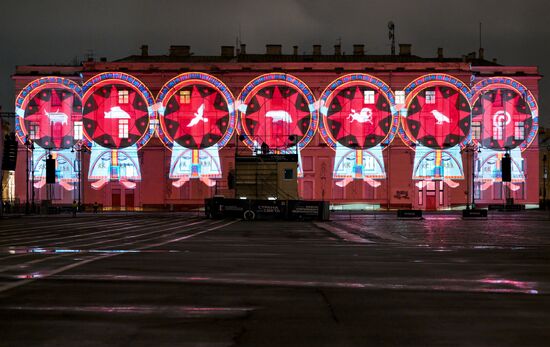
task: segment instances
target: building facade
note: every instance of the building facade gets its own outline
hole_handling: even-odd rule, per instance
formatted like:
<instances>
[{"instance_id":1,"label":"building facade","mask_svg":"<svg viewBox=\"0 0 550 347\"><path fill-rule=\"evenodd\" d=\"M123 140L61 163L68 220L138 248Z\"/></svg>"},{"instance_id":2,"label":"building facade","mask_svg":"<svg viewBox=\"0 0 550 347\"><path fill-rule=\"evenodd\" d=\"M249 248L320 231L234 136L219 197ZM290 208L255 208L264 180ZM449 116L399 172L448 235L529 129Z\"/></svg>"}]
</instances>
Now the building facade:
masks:
<instances>
[{"instance_id":1,"label":"building facade","mask_svg":"<svg viewBox=\"0 0 550 347\"><path fill-rule=\"evenodd\" d=\"M168 55L150 55L144 45L141 54L110 62L89 60L80 66L18 66L14 77L16 92L16 133L22 143L15 180L16 197L22 202L29 196L36 202L44 200L65 204L78 200L87 205L97 202L111 209L181 209L201 205L205 197L239 195L227 182L234 172L236 155L253 155L263 149L271 153L298 154L298 191L301 198L308 200L329 200L335 207L444 209L463 208L473 202L478 206L502 204L511 199L518 204L533 206L539 204L538 95L539 72L534 66L503 66L472 54L459 58L444 58L441 49L433 59L412 55L410 45L400 45L400 54L391 56L365 55L363 45L355 45L353 54L344 55L337 45L332 55L322 55L320 46L314 46L312 55L284 54L280 45L266 45L266 54L247 54L244 44L237 51L231 46L222 47L220 56L195 56L187 46L172 46ZM511 182L502 182L501 161L507 154L512 158ZM46 157L55 160L56 183L46 184Z\"/></svg>"}]
</instances>

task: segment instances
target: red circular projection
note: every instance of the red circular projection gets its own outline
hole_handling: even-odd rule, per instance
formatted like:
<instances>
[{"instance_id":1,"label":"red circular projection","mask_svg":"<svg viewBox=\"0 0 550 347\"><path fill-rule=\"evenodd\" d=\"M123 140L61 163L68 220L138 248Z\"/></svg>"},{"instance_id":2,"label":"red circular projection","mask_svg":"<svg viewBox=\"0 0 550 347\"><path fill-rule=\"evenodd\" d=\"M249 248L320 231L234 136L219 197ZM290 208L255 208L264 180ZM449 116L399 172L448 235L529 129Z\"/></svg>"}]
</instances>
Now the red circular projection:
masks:
<instances>
[{"instance_id":1,"label":"red circular projection","mask_svg":"<svg viewBox=\"0 0 550 347\"><path fill-rule=\"evenodd\" d=\"M520 94L514 90L503 88L498 88L484 91L474 103L472 111L472 121L476 127L480 128L479 134L481 138L474 138L485 148L499 150L512 149L522 144L528 136L533 126L533 122L531 110Z\"/></svg>"},{"instance_id":2,"label":"red circular projection","mask_svg":"<svg viewBox=\"0 0 550 347\"><path fill-rule=\"evenodd\" d=\"M192 149L203 149L217 144L221 139L228 129L230 121L228 104L224 96L216 89L205 83L194 81L189 81L189 83L178 89L174 90L174 94L170 97L165 107L164 116L160 118L161 124L165 133L171 138L169 139L176 142L181 146Z\"/></svg>"},{"instance_id":3,"label":"red circular projection","mask_svg":"<svg viewBox=\"0 0 550 347\"><path fill-rule=\"evenodd\" d=\"M463 142L466 138L469 132L470 126L470 106L465 96L459 91L452 87L441 85L437 85L423 89L414 96L408 105L407 116L403 121L404 130L406 131L410 138L417 141L424 146L436 149L441 149L453 147Z\"/></svg>"},{"instance_id":4,"label":"red circular projection","mask_svg":"<svg viewBox=\"0 0 550 347\"><path fill-rule=\"evenodd\" d=\"M271 149L282 149L290 147L301 141L308 131L311 121L311 113L307 99L299 89L293 84L275 80L261 85L256 91L249 94L243 102L247 105L245 113L241 113L241 125L251 141L255 142L259 145L266 143Z\"/></svg>"},{"instance_id":5,"label":"red circular projection","mask_svg":"<svg viewBox=\"0 0 550 347\"><path fill-rule=\"evenodd\" d=\"M111 149L118 149L127 147L132 145L139 141L148 131L149 127L149 117L147 103L141 93L130 84L120 81L107 80L103 83L98 83L86 92L84 99L84 110L83 114L84 130L87 136L99 145Z\"/></svg>"},{"instance_id":6,"label":"red circular projection","mask_svg":"<svg viewBox=\"0 0 550 347\"><path fill-rule=\"evenodd\" d=\"M36 89L28 98L28 102L24 108L24 126L26 130L26 134L30 136L32 140L41 147L56 150L69 148L75 144L74 136L75 122L82 120L82 106L80 96L73 90L66 88L50 88L49 87Z\"/></svg>"},{"instance_id":7,"label":"red circular projection","mask_svg":"<svg viewBox=\"0 0 550 347\"><path fill-rule=\"evenodd\" d=\"M327 101L327 109L326 127L331 137L344 146L351 148L370 148L375 146L382 142L387 136L391 128L392 120L392 116L390 104L386 97L377 90L363 85L354 85L334 91Z\"/></svg>"}]
</instances>

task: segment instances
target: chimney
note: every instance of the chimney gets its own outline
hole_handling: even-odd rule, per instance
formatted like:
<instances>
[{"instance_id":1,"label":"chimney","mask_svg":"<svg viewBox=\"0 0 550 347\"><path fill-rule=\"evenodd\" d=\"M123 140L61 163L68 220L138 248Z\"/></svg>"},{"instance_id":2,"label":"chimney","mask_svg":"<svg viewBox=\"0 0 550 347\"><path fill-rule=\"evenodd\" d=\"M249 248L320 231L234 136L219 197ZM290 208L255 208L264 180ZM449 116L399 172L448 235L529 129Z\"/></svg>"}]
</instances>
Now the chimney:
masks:
<instances>
[{"instance_id":1,"label":"chimney","mask_svg":"<svg viewBox=\"0 0 550 347\"><path fill-rule=\"evenodd\" d=\"M241 44L240 47L240 54L242 55L246 54L246 44Z\"/></svg>"},{"instance_id":2,"label":"chimney","mask_svg":"<svg viewBox=\"0 0 550 347\"><path fill-rule=\"evenodd\" d=\"M148 45L142 45L141 48L141 56L143 57L147 57L148 55Z\"/></svg>"},{"instance_id":3,"label":"chimney","mask_svg":"<svg viewBox=\"0 0 550 347\"><path fill-rule=\"evenodd\" d=\"M479 51L479 59L482 60L484 59L484 48L481 48L480 46Z\"/></svg>"},{"instance_id":4,"label":"chimney","mask_svg":"<svg viewBox=\"0 0 550 347\"><path fill-rule=\"evenodd\" d=\"M399 44L399 55L404 56L410 56L411 54L412 48L411 50L412 45L410 44Z\"/></svg>"},{"instance_id":5,"label":"chimney","mask_svg":"<svg viewBox=\"0 0 550 347\"><path fill-rule=\"evenodd\" d=\"M221 46L221 56L224 57L234 57L234 46Z\"/></svg>"},{"instance_id":6,"label":"chimney","mask_svg":"<svg viewBox=\"0 0 550 347\"><path fill-rule=\"evenodd\" d=\"M318 56L322 55L321 54L321 45L313 45L313 55Z\"/></svg>"},{"instance_id":7,"label":"chimney","mask_svg":"<svg viewBox=\"0 0 550 347\"><path fill-rule=\"evenodd\" d=\"M334 55L339 56L341 55L341 45L339 44L335 45L334 46Z\"/></svg>"},{"instance_id":8,"label":"chimney","mask_svg":"<svg viewBox=\"0 0 550 347\"><path fill-rule=\"evenodd\" d=\"M440 46L437 50L437 57L438 59L442 59L443 57L443 48L441 47Z\"/></svg>"},{"instance_id":9,"label":"chimney","mask_svg":"<svg viewBox=\"0 0 550 347\"><path fill-rule=\"evenodd\" d=\"M354 44L353 47L353 55L358 56L360 56L364 55L364 45L362 44Z\"/></svg>"},{"instance_id":10,"label":"chimney","mask_svg":"<svg viewBox=\"0 0 550 347\"><path fill-rule=\"evenodd\" d=\"M190 56L190 46L184 45L171 45L169 55L173 57L177 57Z\"/></svg>"},{"instance_id":11,"label":"chimney","mask_svg":"<svg viewBox=\"0 0 550 347\"><path fill-rule=\"evenodd\" d=\"M271 44L267 44L269 45L266 45L266 55L281 55L282 53L282 45Z\"/></svg>"},{"instance_id":12,"label":"chimney","mask_svg":"<svg viewBox=\"0 0 550 347\"><path fill-rule=\"evenodd\" d=\"M293 46L293 55L296 55L294 56L298 55L298 46L294 45L296 46Z\"/></svg>"}]
</instances>

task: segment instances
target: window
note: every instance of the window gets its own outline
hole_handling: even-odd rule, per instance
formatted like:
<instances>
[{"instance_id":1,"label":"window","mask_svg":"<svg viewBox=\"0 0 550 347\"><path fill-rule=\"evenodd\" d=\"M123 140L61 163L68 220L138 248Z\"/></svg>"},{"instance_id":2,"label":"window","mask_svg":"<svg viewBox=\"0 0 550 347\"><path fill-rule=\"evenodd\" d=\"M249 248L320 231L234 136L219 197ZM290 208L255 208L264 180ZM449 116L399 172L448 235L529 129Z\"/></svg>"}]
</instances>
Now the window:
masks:
<instances>
[{"instance_id":1,"label":"window","mask_svg":"<svg viewBox=\"0 0 550 347\"><path fill-rule=\"evenodd\" d=\"M82 140L83 136L83 125L82 121L75 121L74 124L74 128L73 133L75 141L76 140Z\"/></svg>"},{"instance_id":2,"label":"window","mask_svg":"<svg viewBox=\"0 0 550 347\"><path fill-rule=\"evenodd\" d=\"M525 133L524 122L516 122L514 128L514 136L515 140L524 140L525 138Z\"/></svg>"},{"instance_id":3,"label":"window","mask_svg":"<svg viewBox=\"0 0 550 347\"><path fill-rule=\"evenodd\" d=\"M493 185L493 199L496 200L501 200L502 198L502 189L503 185L502 182L494 182Z\"/></svg>"},{"instance_id":4,"label":"window","mask_svg":"<svg viewBox=\"0 0 550 347\"><path fill-rule=\"evenodd\" d=\"M425 93L425 103L428 104L435 104L436 102L436 94L434 90L427 90Z\"/></svg>"},{"instance_id":5,"label":"window","mask_svg":"<svg viewBox=\"0 0 550 347\"><path fill-rule=\"evenodd\" d=\"M155 119L150 121L149 130L150 133L154 135L152 136L156 136L156 135L155 131L157 127L159 122L158 119Z\"/></svg>"},{"instance_id":6,"label":"window","mask_svg":"<svg viewBox=\"0 0 550 347\"><path fill-rule=\"evenodd\" d=\"M284 179L289 180L294 178L294 173L293 169L284 169Z\"/></svg>"},{"instance_id":7,"label":"window","mask_svg":"<svg viewBox=\"0 0 550 347\"><path fill-rule=\"evenodd\" d=\"M119 132L118 137L122 139L124 139L128 138L128 120L126 119L120 119L119 122Z\"/></svg>"},{"instance_id":8,"label":"window","mask_svg":"<svg viewBox=\"0 0 550 347\"><path fill-rule=\"evenodd\" d=\"M443 181L439 181L439 205L444 205L444 183Z\"/></svg>"},{"instance_id":9,"label":"window","mask_svg":"<svg viewBox=\"0 0 550 347\"><path fill-rule=\"evenodd\" d=\"M397 105L405 104L405 91L401 90L395 92L395 101Z\"/></svg>"},{"instance_id":10,"label":"window","mask_svg":"<svg viewBox=\"0 0 550 347\"><path fill-rule=\"evenodd\" d=\"M481 123L479 122L473 121L472 124L472 138L476 140L480 140L481 138Z\"/></svg>"},{"instance_id":11,"label":"window","mask_svg":"<svg viewBox=\"0 0 550 347\"><path fill-rule=\"evenodd\" d=\"M118 93L118 103L121 104L128 104L129 102L129 91L127 90L119 90Z\"/></svg>"},{"instance_id":12,"label":"window","mask_svg":"<svg viewBox=\"0 0 550 347\"><path fill-rule=\"evenodd\" d=\"M179 92L179 93L180 104L188 104L192 101L190 100L191 94L189 90L183 90Z\"/></svg>"},{"instance_id":13,"label":"window","mask_svg":"<svg viewBox=\"0 0 550 347\"><path fill-rule=\"evenodd\" d=\"M39 132L40 134L40 128L38 123L32 123L30 124L29 135L31 140L36 140L40 138Z\"/></svg>"},{"instance_id":14,"label":"window","mask_svg":"<svg viewBox=\"0 0 550 347\"><path fill-rule=\"evenodd\" d=\"M515 183L515 185L519 186L519 190L518 188L515 192L515 199L520 200L524 200L525 198L525 183L523 182L519 183Z\"/></svg>"},{"instance_id":15,"label":"window","mask_svg":"<svg viewBox=\"0 0 550 347\"><path fill-rule=\"evenodd\" d=\"M474 199L478 200L481 199L481 184L480 182L476 182L474 186Z\"/></svg>"},{"instance_id":16,"label":"window","mask_svg":"<svg viewBox=\"0 0 550 347\"><path fill-rule=\"evenodd\" d=\"M368 155L365 157L364 166L367 171L373 171L375 168L375 161L373 156L369 155Z\"/></svg>"},{"instance_id":17,"label":"window","mask_svg":"<svg viewBox=\"0 0 550 347\"><path fill-rule=\"evenodd\" d=\"M374 91L372 90L368 90L364 91L364 104L374 104L375 102L375 98Z\"/></svg>"},{"instance_id":18,"label":"window","mask_svg":"<svg viewBox=\"0 0 550 347\"><path fill-rule=\"evenodd\" d=\"M493 123L493 139L496 140L502 140L504 135L505 121L501 121L503 120Z\"/></svg>"}]
</instances>

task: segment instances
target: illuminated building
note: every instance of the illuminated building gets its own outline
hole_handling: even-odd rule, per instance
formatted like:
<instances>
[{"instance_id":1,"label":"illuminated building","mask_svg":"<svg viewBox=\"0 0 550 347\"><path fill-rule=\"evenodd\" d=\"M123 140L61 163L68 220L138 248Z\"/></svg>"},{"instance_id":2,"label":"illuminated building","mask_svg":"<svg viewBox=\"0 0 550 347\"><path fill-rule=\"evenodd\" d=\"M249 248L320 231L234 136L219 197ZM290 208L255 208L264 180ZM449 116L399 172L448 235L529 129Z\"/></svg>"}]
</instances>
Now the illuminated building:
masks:
<instances>
[{"instance_id":1,"label":"illuminated building","mask_svg":"<svg viewBox=\"0 0 550 347\"><path fill-rule=\"evenodd\" d=\"M335 46L334 54L322 55L320 46L314 46L312 54L283 54L281 45L267 45L265 54L247 54L243 44L236 53L232 46L222 46L221 56L199 56L191 54L189 46L171 46L169 55L149 55L147 46L143 46L141 54L110 62L89 60L80 66L18 66L14 76L19 139L30 137L36 144L32 158L36 200L51 198L58 203L68 203L75 197L77 170L82 167L82 199L87 205L97 201L107 207L179 209L202 204L204 198L214 195L234 196L235 192L228 185L228 175L235 167L235 153L247 152L251 155L265 144L272 153L298 155L298 191L303 200L329 200L334 204L359 204L364 207L438 209L467 206L473 199L478 206L502 204L510 197L516 204L535 205L539 203L538 131L538 69L532 66L501 66L473 53L459 58L445 58L440 48L435 58L422 58L411 54L411 45L401 45L398 55L365 55L363 45L354 45L353 54L343 54L339 45ZM46 193L42 161L48 151L57 161L58 182ZM500 162L506 152L512 157L512 182L502 182ZM75 144L88 147L80 165L72 149ZM25 156L21 155L16 181L25 182ZM24 202L25 186L17 183L15 192Z\"/></svg>"}]
</instances>

